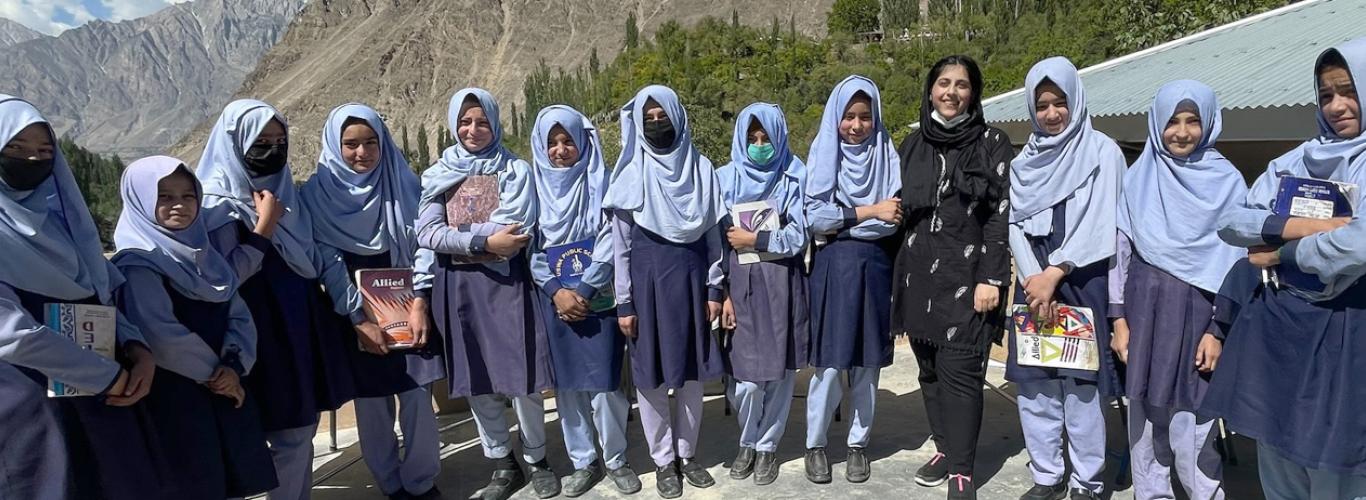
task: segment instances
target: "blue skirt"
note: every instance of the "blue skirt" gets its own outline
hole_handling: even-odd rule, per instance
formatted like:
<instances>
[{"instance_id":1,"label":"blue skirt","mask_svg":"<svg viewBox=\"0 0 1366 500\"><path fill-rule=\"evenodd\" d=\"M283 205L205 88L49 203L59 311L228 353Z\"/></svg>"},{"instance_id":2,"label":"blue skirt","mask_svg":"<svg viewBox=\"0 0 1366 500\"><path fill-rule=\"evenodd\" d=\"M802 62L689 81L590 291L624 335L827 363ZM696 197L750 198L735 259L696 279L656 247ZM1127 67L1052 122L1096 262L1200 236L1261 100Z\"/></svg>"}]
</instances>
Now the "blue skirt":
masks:
<instances>
[{"instance_id":1,"label":"blue skirt","mask_svg":"<svg viewBox=\"0 0 1366 500\"><path fill-rule=\"evenodd\" d=\"M704 239L685 244L673 243L636 225L632 227L630 257L631 300L637 314L637 335L628 341L634 385L641 388L680 388L688 381L708 381L720 378L725 372L724 360L718 339L707 320L707 276L711 264Z\"/></svg>"},{"instance_id":2,"label":"blue skirt","mask_svg":"<svg viewBox=\"0 0 1366 500\"><path fill-rule=\"evenodd\" d=\"M1272 448L1294 462L1307 468L1366 477L1366 390L1361 363L1366 357L1366 283L1357 282L1336 299L1312 303L1283 290L1269 290L1260 283L1260 273L1244 260L1235 265L1217 299L1218 321L1229 323L1229 331L1218 366L1200 409L1202 413L1224 418L1230 428Z\"/></svg>"},{"instance_id":3,"label":"blue skirt","mask_svg":"<svg viewBox=\"0 0 1366 500\"><path fill-rule=\"evenodd\" d=\"M568 390L590 392L605 392L616 391L620 386L626 339L619 330L615 309L593 313L581 321L568 323L558 318L552 299L543 292L538 294L539 300L538 310L542 322L546 327L557 390Z\"/></svg>"},{"instance_id":4,"label":"blue skirt","mask_svg":"<svg viewBox=\"0 0 1366 500\"><path fill-rule=\"evenodd\" d=\"M880 243L855 239L837 239L816 251L810 281L811 301L810 314L811 328L810 351L810 365L823 368L880 367L890 366L893 361L893 344L890 329L891 289L891 259Z\"/></svg>"},{"instance_id":5,"label":"blue skirt","mask_svg":"<svg viewBox=\"0 0 1366 500\"><path fill-rule=\"evenodd\" d=\"M1134 255L1130 265L1126 284L1124 314L1130 330L1127 370L1125 382L1128 397L1132 400L1183 411L1196 411L1207 390L1211 374L1198 372L1194 362L1199 344L1205 333L1212 331L1213 295L1186 283Z\"/></svg>"},{"instance_id":6,"label":"blue skirt","mask_svg":"<svg viewBox=\"0 0 1366 500\"><path fill-rule=\"evenodd\" d=\"M808 358L808 344L810 340L809 297L806 278L796 258L741 265L735 251L729 251L728 256L730 283L729 291L737 318L737 326L725 347L731 374L738 380L750 382L766 382L780 380L791 370L797 370L806 366Z\"/></svg>"},{"instance_id":7,"label":"blue skirt","mask_svg":"<svg viewBox=\"0 0 1366 500\"><path fill-rule=\"evenodd\" d=\"M0 498L10 499L62 498L66 491L70 468L61 426L48 403L42 386L14 365L0 361L0 422L4 422L4 431L0 433L0 463L6 464L0 470Z\"/></svg>"}]
</instances>

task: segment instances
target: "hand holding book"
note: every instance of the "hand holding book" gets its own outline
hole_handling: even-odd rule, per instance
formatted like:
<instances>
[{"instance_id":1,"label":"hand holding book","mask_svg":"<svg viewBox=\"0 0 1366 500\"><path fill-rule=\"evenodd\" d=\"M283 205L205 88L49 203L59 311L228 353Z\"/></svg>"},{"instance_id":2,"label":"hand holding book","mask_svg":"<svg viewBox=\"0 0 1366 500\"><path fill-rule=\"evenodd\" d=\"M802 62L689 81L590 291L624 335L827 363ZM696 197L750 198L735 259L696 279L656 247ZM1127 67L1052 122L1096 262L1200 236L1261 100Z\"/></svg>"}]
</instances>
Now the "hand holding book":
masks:
<instances>
[{"instance_id":1,"label":"hand holding book","mask_svg":"<svg viewBox=\"0 0 1366 500\"><path fill-rule=\"evenodd\" d=\"M362 350L370 354L381 355L387 354L389 351L384 333L375 322L367 320L354 326Z\"/></svg>"},{"instance_id":2,"label":"hand holding book","mask_svg":"<svg viewBox=\"0 0 1366 500\"><path fill-rule=\"evenodd\" d=\"M504 258L509 258L515 255L522 250L530 240L531 236L526 234L518 234L522 225L514 223L503 228L487 238L485 246L486 251Z\"/></svg>"},{"instance_id":3,"label":"hand holding book","mask_svg":"<svg viewBox=\"0 0 1366 500\"><path fill-rule=\"evenodd\" d=\"M569 322L575 322L580 321L586 318L590 312L589 306L588 302L575 291L566 288L562 288L556 292L552 298L556 308L557 313L561 320Z\"/></svg>"},{"instance_id":4,"label":"hand holding book","mask_svg":"<svg viewBox=\"0 0 1366 500\"><path fill-rule=\"evenodd\" d=\"M153 354L140 344L130 344L125 350L129 359L134 361L133 367L129 370L126 386L120 391L110 390L106 401L108 405L123 407L135 404L150 392L156 367Z\"/></svg>"}]
</instances>

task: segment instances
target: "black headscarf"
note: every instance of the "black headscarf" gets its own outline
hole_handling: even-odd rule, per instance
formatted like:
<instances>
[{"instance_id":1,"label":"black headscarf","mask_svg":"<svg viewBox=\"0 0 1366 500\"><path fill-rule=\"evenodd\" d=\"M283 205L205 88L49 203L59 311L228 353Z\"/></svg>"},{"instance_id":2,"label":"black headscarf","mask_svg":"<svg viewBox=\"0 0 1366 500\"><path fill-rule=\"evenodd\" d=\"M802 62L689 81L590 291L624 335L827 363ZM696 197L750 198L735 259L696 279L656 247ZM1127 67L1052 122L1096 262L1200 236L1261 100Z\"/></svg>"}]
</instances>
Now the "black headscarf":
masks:
<instances>
[{"instance_id":1,"label":"black headscarf","mask_svg":"<svg viewBox=\"0 0 1366 500\"><path fill-rule=\"evenodd\" d=\"M997 173L989 163L991 146L986 140L987 128L981 103L983 80L979 67L969 56L955 55L943 58L934 65L927 74L921 101L920 128L903 142L898 152L901 157L903 205L908 211L935 206L941 190L946 194L956 192L972 199L991 202L998 200L1004 195L1005 177ZM968 73L972 94L972 103L966 111L971 117L952 128L947 128L933 118L932 87L944 68L954 65L963 66ZM936 154L945 155L948 186L940 186Z\"/></svg>"}]
</instances>

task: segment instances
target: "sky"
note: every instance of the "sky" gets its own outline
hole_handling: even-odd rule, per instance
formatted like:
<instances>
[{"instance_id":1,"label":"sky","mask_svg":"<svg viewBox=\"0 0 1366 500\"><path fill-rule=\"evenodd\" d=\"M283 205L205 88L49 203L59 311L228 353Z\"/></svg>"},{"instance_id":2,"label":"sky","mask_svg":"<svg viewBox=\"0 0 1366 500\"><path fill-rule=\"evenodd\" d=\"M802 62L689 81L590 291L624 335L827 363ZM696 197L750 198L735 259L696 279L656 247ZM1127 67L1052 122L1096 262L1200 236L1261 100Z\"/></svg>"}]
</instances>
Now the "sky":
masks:
<instances>
[{"instance_id":1,"label":"sky","mask_svg":"<svg viewBox=\"0 0 1366 500\"><path fill-rule=\"evenodd\" d=\"M0 16L20 23L41 33L56 35L63 31L76 27L96 19L118 21L145 16L174 3L180 3L187 0L0 0Z\"/></svg>"}]
</instances>

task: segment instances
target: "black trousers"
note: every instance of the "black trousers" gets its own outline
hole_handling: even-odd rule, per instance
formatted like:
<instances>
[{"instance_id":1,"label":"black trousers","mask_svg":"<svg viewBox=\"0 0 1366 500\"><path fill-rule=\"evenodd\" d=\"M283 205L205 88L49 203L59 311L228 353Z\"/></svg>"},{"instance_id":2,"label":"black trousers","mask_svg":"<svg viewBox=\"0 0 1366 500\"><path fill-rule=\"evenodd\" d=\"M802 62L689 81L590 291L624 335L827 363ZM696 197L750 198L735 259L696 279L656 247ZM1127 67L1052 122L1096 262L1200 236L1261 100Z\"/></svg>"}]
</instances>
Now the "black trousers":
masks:
<instances>
[{"instance_id":1,"label":"black trousers","mask_svg":"<svg viewBox=\"0 0 1366 500\"><path fill-rule=\"evenodd\" d=\"M944 454L950 474L972 475L983 410L983 385L988 354L948 348L942 348L926 343L912 340L911 345L920 370L919 379L934 442L939 452Z\"/></svg>"}]
</instances>

